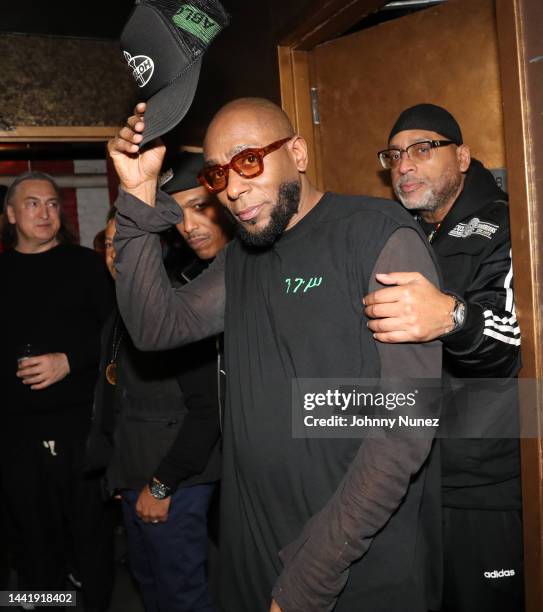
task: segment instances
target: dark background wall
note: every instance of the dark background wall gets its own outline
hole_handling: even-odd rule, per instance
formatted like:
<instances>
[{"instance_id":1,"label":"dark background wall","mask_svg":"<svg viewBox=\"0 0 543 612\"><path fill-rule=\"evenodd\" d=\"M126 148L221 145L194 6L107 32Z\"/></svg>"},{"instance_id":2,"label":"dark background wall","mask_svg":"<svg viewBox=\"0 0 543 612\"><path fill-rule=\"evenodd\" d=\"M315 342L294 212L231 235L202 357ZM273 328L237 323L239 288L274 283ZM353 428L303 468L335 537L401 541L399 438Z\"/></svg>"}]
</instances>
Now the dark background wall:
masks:
<instances>
[{"instance_id":1,"label":"dark background wall","mask_svg":"<svg viewBox=\"0 0 543 612\"><path fill-rule=\"evenodd\" d=\"M80 73L95 69L97 81L103 72L111 83L111 52L132 9L134 2L125 0L97 0L91 3L68 1L39 2L26 0L4 1L0 1L0 32L29 34L54 38L40 44L48 49L52 63L69 46L73 51L68 62L64 59L54 66L54 71L65 76L61 86L56 79L25 78L21 81L25 53L20 48L31 48L34 38L8 36L3 46L3 58L8 77L3 84L10 93L11 105L18 104L16 113L11 109L17 125L106 125L130 111L137 98L137 92L131 85L125 86L132 79L127 70L119 62L118 75L120 87L108 86L102 96L105 100L102 105L90 102L94 93L82 87L75 63L82 62ZM206 54L195 99L190 111L172 135L175 140L184 144L200 144L207 124L216 110L227 101L242 96L263 96L279 102L279 83L275 45L311 4L311 0L292 0L280 2L276 0L224 0L222 4L231 16L231 25L220 34ZM80 38L102 39L104 52L96 51L90 68L85 53L90 43ZM47 100L46 109L39 102L25 106L16 94L23 87L34 101ZM9 107L4 103L2 113L9 117ZM9 77L10 62L13 67L11 84ZM78 61L77 44L82 48ZM116 102L107 104L108 95ZM71 107L67 108L67 100L71 100ZM62 87L62 96L56 95Z\"/></svg>"}]
</instances>

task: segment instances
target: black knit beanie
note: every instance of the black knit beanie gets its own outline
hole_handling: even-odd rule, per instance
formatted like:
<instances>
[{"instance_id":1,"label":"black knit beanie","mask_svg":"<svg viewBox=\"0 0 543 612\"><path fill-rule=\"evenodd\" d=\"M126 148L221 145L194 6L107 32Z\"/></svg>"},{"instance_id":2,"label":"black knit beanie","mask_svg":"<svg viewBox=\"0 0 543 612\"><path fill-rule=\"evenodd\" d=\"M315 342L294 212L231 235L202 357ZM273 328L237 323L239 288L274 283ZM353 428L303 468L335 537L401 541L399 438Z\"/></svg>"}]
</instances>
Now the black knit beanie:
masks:
<instances>
[{"instance_id":1,"label":"black knit beanie","mask_svg":"<svg viewBox=\"0 0 543 612\"><path fill-rule=\"evenodd\" d=\"M462 134L459 126L457 122L449 112L443 108L432 104L418 104L407 109L402 112L395 123L389 135L388 142L398 133L405 130L424 130L433 131L445 137L458 145L463 144Z\"/></svg>"}]
</instances>

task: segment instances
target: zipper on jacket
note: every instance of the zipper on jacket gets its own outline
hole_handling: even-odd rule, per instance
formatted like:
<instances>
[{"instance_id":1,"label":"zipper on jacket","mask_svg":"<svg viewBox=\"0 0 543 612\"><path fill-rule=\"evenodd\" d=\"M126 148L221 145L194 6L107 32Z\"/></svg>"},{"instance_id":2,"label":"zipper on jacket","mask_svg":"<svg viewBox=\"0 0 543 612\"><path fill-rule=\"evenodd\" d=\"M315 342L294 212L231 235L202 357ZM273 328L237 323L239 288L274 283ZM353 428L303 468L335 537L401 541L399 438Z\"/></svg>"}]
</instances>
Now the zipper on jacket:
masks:
<instances>
[{"instance_id":1,"label":"zipper on jacket","mask_svg":"<svg viewBox=\"0 0 543 612\"><path fill-rule=\"evenodd\" d=\"M217 395L219 415L219 423L221 438L223 433L222 426L222 412L221 389L221 372L222 374L221 366L221 362L220 343L219 336L216 336L215 340L217 355Z\"/></svg>"}]
</instances>

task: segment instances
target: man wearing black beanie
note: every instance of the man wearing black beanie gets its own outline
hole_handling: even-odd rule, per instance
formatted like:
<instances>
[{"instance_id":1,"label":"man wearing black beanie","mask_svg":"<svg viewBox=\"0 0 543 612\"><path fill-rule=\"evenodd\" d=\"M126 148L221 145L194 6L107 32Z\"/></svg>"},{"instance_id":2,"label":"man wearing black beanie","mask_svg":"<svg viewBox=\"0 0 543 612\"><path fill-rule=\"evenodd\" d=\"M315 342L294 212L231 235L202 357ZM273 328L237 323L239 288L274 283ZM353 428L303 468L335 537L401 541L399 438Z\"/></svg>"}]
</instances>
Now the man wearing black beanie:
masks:
<instances>
[{"instance_id":1,"label":"man wearing black beanie","mask_svg":"<svg viewBox=\"0 0 543 612\"><path fill-rule=\"evenodd\" d=\"M378 153L383 168L390 170L394 191L404 207L414 214L431 244L442 274L444 291L440 290L418 273L397 273L378 276L378 281L387 287L365 296L366 313L372 320L369 325L378 341L388 343L442 340L444 379L454 380L455 393L444 401L443 414L452 414L459 405L462 419L469 418L471 409L482 407L487 421L492 425L498 413L517 426L516 384L511 380L508 394L503 391L504 381L494 381L490 390L464 382L463 393L458 378L515 379L520 368L520 333L515 314L507 195L497 187L491 173L476 159L472 159L457 122L447 110L431 104L420 104L402 111L389 134L388 148ZM523 608L522 532L519 440L513 437L460 439L453 430L441 440L444 565L443 612L520 612Z\"/></svg>"}]
</instances>

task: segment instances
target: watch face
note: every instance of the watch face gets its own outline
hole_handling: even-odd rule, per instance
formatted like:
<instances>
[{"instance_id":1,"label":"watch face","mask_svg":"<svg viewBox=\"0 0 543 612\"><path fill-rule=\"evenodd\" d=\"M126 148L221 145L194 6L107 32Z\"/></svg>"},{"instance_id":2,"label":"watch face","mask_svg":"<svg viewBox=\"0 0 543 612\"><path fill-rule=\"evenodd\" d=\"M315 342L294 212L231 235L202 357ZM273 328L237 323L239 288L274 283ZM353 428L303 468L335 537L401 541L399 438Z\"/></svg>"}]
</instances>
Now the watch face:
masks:
<instances>
[{"instance_id":1,"label":"watch face","mask_svg":"<svg viewBox=\"0 0 543 612\"><path fill-rule=\"evenodd\" d=\"M150 493L155 499L162 500L169 496L171 493L170 489L165 484L154 481L149 485Z\"/></svg>"},{"instance_id":2,"label":"watch face","mask_svg":"<svg viewBox=\"0 0 543 612\"><path fill-rule=\"evenodd\" d=\"M458 302L455 309L454 310L454 317L455 325L458 327L462 326L464 322L465 316L465 304L462 302Z\"/></svg>"}]
</instances>

